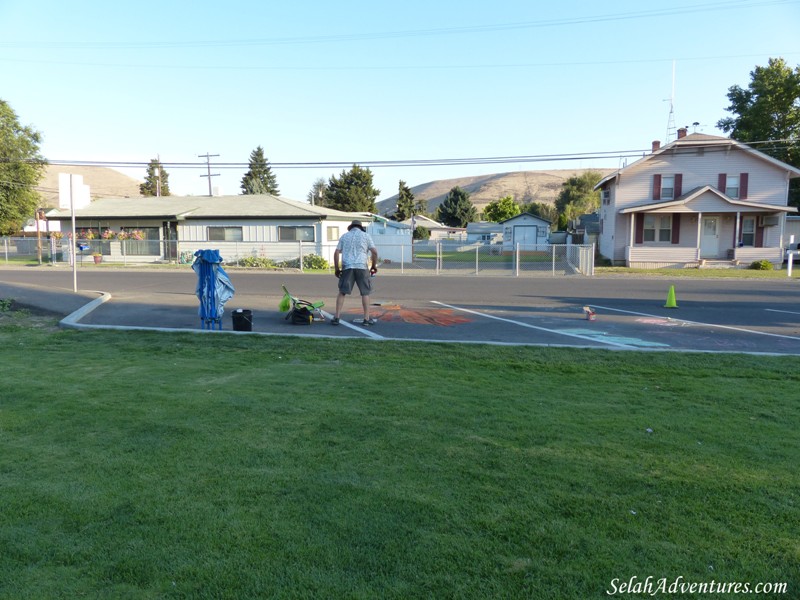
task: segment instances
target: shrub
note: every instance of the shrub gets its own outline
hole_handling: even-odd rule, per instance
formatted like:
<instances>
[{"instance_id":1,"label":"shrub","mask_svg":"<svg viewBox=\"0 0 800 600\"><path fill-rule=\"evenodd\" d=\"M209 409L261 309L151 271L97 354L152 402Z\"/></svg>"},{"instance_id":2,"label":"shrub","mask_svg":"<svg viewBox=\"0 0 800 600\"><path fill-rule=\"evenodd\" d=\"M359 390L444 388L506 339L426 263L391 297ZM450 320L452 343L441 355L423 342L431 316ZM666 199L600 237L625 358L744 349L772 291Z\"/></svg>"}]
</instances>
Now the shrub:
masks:
<instances>
[{"instance_id":1,"label":"shrub","mask_svg":"<svg viewBox=\"0 0 800 600\"><path fill-rule=\"evenodd\" d=\"M275 268L276 264L275 261L269 258L252 256L239 259L235 264L239 266L258 268Z\"/></svg>"},{"instance_id":2,"label":"shrub","mask_svg":"<svg viewBox=\"0 0 800 600\"><path fill-rule=\"evenodd\" d=\"M750 264L749 269L756 270L773 270L773 264L769 261L764 259L755 261Z\"/></svg>"},{"instance_id":3,"label":"shrub","mask_svg":"<svg viewBox=\"0 0 800 600\"><path fill-rule=\"evenodd\" d=\"M413 232L413 240L428 240L430 237L430 230L427 228L421 226L417 226Z\"/></svg>"},{"instance_id":4,"label":"shrub","mask_svg":"<svg viewBox=\"0 0 800 600\"><path fill-rule=\"evenodd\" d=\"M312 269L323 270L329 268L329 263L322 257L314 254L310 254L303 257L303 269Z\"/></svg>"},{"instance_id":5,"label":"shrub","mask_svg":"<svg viewBox=\"0 0 800 600\"><path fill-rule=\"evenodd\" d=\"M303 257L303 269L314 269L323 270L331 268L329 264L323 257L314 254L310 254ZM298 269L300 268L300 263L299 259L292 259L278 263L278 267Z\"/></svg>"}]
</instances>

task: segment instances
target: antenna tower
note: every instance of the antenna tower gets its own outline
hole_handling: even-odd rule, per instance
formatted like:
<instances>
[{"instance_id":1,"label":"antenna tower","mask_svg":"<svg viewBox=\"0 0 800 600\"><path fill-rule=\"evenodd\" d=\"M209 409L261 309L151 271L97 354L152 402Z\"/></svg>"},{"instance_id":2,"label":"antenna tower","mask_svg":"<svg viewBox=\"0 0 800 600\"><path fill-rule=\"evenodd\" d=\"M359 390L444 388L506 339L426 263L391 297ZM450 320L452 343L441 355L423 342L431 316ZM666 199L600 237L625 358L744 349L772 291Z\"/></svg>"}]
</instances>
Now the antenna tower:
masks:
<instances>
[{"instance_id":1,"label":"antenna tower","mask_svg":"<svg viewBox=\"0 0 800 600\"><path fill-rule=\"evenodd\" d=\"M666 144L677 138L677 132L675 122L674 110L675 90L675 62L673 59L672 74L672 82L671 95L669 99L670 106L666 134Z\"/></svg>"}]
</instances>

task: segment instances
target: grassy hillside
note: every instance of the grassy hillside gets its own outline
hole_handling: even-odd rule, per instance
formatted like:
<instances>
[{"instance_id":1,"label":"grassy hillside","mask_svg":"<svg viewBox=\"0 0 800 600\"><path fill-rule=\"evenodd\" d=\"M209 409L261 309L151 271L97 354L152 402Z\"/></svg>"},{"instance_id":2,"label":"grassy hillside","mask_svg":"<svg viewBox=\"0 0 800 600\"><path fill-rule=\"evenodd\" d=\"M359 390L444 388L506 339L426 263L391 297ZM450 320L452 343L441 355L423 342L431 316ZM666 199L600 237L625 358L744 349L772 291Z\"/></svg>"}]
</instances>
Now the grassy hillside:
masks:
<instances>
[{"instance_id":1,"label":"grassy hillside","mask_svg":"<svg viewBox=\"0 0 800 600\"><path fill-rule=\"evenodd\" d=\"M48 207L58 207L59 173L69 173L83 176L83 183L89 186L91 198L104 197L140 197L139 186L142 182L111 168L94 166L74 166L48 165L44 177L39 184L39 192L43 199L43 206Z\"/></svg>"},{"instance_id":2,"label":"grassy hillside","mask_svg":"<svg viewBox=\"0 0 800 600\"><path fill-rule=\"evenodd\" d=\"M590 169L566 169L562 170L532 171L522 171L431 181L410 188L417 199L426 201L428 205L428 212L433 213L454 186L458 186L470 193L471 200L478 210L482 211L487 204L510 194L516 201L523 204L533 202L554 203L563 183L570 177L580 174ZM376 203L379 214L391 214L396 208L397 194ZM605 175L614 171L609 169L593 169Z\"/></svg>"}]
</instances>

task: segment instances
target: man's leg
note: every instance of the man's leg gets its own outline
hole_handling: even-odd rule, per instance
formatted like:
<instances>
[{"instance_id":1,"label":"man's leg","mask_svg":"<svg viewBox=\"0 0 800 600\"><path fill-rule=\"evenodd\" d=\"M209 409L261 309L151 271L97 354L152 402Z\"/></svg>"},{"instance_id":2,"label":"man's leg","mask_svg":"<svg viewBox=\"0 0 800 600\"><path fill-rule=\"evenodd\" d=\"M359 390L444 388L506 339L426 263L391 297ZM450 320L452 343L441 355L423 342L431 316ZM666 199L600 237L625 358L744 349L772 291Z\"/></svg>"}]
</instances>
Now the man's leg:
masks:
<instances>
[{"instance_id":1,"label":"man's leg","mask_svg":"<svg viewBox=\"0 0 800 600\"><path fill-rule=\"evenodd\" d=\"M336 296L336 301L335 318L339 319L346 295L341 292Z\"/></svg>"},{"instance_id":2,"label":"man's leg","mask_svg":"<svg viewBox=\"0 0 800 600\"><path fill-rule=\"evenodd\" d=\"M363 315L364 321L368 321L370 317L370 295L362 295L361 298L363 311Z\"/></svg>"}]
</instances>

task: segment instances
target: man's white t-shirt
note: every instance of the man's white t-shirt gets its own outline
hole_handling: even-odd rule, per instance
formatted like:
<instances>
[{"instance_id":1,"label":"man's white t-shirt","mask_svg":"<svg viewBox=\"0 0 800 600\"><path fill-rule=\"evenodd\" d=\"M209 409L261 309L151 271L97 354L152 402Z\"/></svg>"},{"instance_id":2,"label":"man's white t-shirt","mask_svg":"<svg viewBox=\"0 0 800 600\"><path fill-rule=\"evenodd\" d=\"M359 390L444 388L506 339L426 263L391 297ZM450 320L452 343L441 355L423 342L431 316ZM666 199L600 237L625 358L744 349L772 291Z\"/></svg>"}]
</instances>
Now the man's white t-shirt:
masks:
<instances>
[{"instance_id":1,"label":"man's white t-shirt","mask_svg":"<svg viewBox=\"0 0 800 600\"><path fill-rule=\"evenodd\" d=\"M343 269L369 269L369 250L375 248L375 244L370 236L357 227L354 227L338 240L337 248L341 252Z\"/></svg>"}]
</instances>

